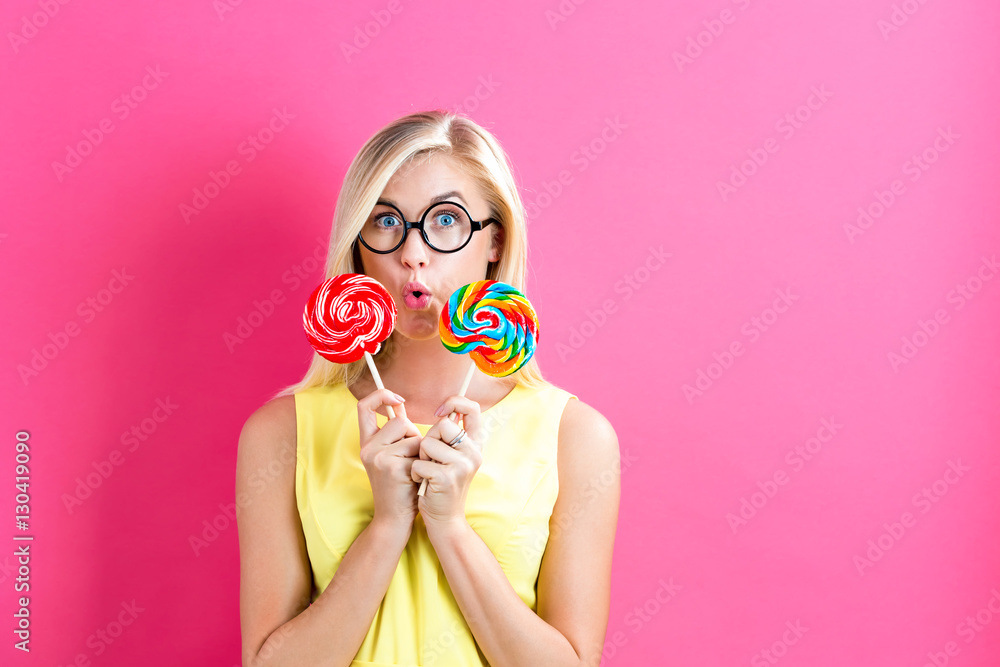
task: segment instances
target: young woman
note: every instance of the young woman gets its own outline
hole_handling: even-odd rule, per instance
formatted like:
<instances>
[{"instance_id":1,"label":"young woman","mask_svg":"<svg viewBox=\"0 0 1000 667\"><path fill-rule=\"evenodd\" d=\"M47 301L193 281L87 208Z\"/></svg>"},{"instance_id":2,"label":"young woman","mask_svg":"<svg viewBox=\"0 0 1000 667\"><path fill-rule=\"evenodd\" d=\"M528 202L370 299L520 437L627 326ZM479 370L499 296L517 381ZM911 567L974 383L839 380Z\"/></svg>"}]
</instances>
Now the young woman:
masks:
<instances>
[{"instance_id":1,"label":"young woman","mask_svg":"<svg viewBox=\"0 0 1000 667\"><path fill-rule=\"evenodd\" d=\"M336 207L326 274L363 273L385 285L399 310L395 330L374 359L386 388L378 391L364 361L336 365L315 354L305 379L281 392L246 419L239 441L236 488L241 562L240 608L244 665L349 666L408 665L599 666L608 620L612 555L620 492L619 450L615 431L603 416L571 394L543 380L534 357L517 373L499 379L476 371L464 397L456 395L472 360L444 348L437 330L441 310L457 287L491 278L524 290L527 251L525 215L505 153L491 134L462 115L437 111L403 116L369 139L349 168ZM416 494L423 479L428 481L424 496ZM387 419L385 406L393 406L395 419Z\"/></svg>"}]
</instances>

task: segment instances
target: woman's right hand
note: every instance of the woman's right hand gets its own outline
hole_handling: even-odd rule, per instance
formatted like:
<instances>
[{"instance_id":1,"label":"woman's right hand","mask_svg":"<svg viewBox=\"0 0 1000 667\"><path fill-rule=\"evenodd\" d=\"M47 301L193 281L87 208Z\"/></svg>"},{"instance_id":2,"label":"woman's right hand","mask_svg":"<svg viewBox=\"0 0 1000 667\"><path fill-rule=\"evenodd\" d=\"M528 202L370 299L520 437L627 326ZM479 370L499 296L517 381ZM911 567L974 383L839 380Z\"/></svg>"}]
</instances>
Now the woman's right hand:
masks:
<instances>
[{"instance_id":1,"label":"woman's right hand","mask_svg":"<svg viewBox=\"0 0 1000 667\"><path fill-rule=\"evenodd\" d=\"M358 411L360 442L360 455L370 481L374 499L374 509L373 522L377 520L409 534L418 509L417 500L418 486L412 481L411 470L413 462L419 455L420 432L414 424L407 419L402 399L388 389L378 389L358 401ZM392 405L396 416L379 429L377 425L376 409L384 405Z\"/></svg>"}]
</instances>

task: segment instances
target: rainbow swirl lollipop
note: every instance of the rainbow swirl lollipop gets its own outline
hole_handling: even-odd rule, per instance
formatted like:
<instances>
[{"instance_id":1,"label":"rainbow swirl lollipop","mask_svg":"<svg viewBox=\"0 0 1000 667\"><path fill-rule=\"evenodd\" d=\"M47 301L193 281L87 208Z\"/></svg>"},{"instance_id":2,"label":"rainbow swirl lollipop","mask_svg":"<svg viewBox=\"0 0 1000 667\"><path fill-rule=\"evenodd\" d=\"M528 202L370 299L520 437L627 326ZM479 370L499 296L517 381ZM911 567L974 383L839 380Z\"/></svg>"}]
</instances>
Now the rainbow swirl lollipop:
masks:
<instances>
[{"instance_id":1,"label":"rainbow swirl lollipop","mask_svg":"<svg viewBox=\"0 0 1000 667\"><path fill-rule=\"evenodd\" d=\"M303 321L306 335L316 352L330 361L343 364L361 359L366 353L375 354L393 330L397 313L395 305L388 291L376 280L365 275L347 273L330 278L315 289L304 308Z\"/></svg>"},{"instance_id":2,"label":"rainbow swirl lollipop","mask_svg":"<svg viewBox=\"0 0 1000 667\"><path fill-rule=\"evenodd\" d=\"M439 330L442 342L449 351L459 354L468 353L481 371L495 377L503 377L518 371L534 354L539 334L538 320L530 303L522 293L509 284L491 280L482 280L467 285L455 291L442 311L439 323Z\"/></svg>"}]
</instances>

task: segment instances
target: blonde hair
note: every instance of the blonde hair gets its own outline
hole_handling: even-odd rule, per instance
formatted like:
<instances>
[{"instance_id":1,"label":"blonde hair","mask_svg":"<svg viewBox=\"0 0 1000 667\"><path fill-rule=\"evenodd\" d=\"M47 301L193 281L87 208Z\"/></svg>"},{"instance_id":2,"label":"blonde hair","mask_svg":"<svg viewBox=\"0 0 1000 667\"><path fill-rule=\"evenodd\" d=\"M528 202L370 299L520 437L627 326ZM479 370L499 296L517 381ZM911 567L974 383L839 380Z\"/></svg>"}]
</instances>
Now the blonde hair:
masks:
<instances>
[{"instance_id":1,"label":"blonde hair","mask_svg":"<svg viewBox=\"0 0 1000 667\"><path fill-rule=\"evenodd\" d=\"M485 278L509 284L523 292L527 266L526 215L506 154L492 134L464 115L442 110L433 110L406 115L388 124L368 140L355 157L346 173L334 213L331 237L325 269L325 279L344 273L361 273L360 258L355 241L363 225L392 176L403 166L437 155L453 158L477 184L490 206L490 216L499 221L503 231L499 262L490 262ZM308 370L300 381L279 391L273 398L290 395L313 387L352 383L368 370L364 359L346 364L331 363L314 351ZM534 355L522 368L510 376L519 384L531 387L546 385ZM374 357L377 365L392 358L398 344L393 333Z\"/></svg>"}]
</instances>

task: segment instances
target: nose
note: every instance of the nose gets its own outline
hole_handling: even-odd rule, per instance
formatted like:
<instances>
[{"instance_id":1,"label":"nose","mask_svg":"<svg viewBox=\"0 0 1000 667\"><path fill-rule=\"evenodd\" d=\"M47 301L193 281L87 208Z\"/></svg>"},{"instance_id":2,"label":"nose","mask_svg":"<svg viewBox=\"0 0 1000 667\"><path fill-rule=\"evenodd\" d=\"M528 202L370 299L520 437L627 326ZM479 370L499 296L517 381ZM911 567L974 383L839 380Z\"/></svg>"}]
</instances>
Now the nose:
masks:
<instances>
[{"instance_id":1,"label":"nose","mask_svg":"<svg viewBox=\"0 0 1000 667\"><path fill-rule=\"evenodd\" d=\"M420 232L418 229L410 229L404 242L400 249L402 262L409 268L413 269L425 266L427 262L429 254L431 250L424 241Z\"/></svg>"}]
</instances>

